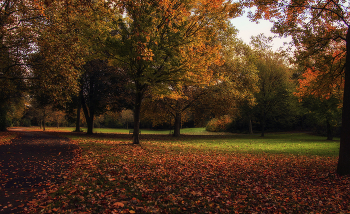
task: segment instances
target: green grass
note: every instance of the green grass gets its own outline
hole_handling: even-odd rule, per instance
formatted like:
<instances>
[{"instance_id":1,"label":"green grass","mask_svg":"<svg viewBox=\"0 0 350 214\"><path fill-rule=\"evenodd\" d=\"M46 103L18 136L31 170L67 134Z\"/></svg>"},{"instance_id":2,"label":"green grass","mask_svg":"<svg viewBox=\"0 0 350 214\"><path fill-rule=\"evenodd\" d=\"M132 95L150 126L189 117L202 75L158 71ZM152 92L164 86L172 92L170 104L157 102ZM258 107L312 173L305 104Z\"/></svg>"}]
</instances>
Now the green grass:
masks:
<instances>
[{"instance_id":1,"label":"green grass","mask_svg":"<svg viewBox=\"0 0 350 214\"><path fill-rule=\"evenodd\" d=\"M268 134L264 137L260 137L260 135L245 135L241 134L231 135L220 135L212 136L206 135L202 136L198 135L188 135L177 138L166 135L141 135L141 145L162 145L171 148L180 152L195 152L195 150L207 150L224 153L232 153L269 154L301 155L306 156L314 156L337 157L339 152L339 138L332 141L327 141L325 137L312 135L304 133L282 133L280 134ZM100 135L98 134L93 136L81 135L76 135L68 133L64 136L75 140L82 139L89 140L93 139L95 140L116 141L128 143L132 143L131 135L117 136Z\"/></svg>"},{"instance_id":2,"label":"green grass","mask_svg":"<svg viewBox=\"0 0 350 214\"><path fill-rule=\"evenodd\" d=\"M210 132L206 131L205 128L183 128L185 129L181 129L181 134L188 135L219 135L228 134L222 132L218 133ZM129 129L109 128L94 128L93 131L95 133L104 133L125 134L129 134L129 131L131 131L134 129ZM174 131L172 130L159 130L141 129L141 134L159 134L168 135ZM75 130L75 127L58 127L60 128L54 127L46 127L46 131L60 131L71 132ZM39 130L39 128L37 127L26 128L28 129L33 130ZM87 129L88 128L80 128L86 133Z\"/></svg>"},{"instance_id":3,"label":"green grass","mask_svg":"<svg viewBox=\"0 0 350 214\"><path fill-rule=\"evenodd\" d=\"M248 153L256 153L281 154L294 155L317 156L335 157L338 156L339 150L339 138L336 138L332 141L327 141L326 137L313 135L305 133L267 133L265 137L262 137L258 134L251 135L241 134L207 132L204 128L185 128L181 130L182 137L178 138L175 138L169 135L169 130L151 130L141 129L141 143L146 141L148 142L160 144L168 144L175 149L180 150L184 147L188 148L191 152L194 150L211 150L223 152ZM66 136L72 139L77 139L81 138L88 139L90 138L103 140L107 136L102 136L98 134L124 134L124 136L113 136L107 140L130 142L131 144L131 135L129 135L129 129L95 128L94 131L98 135L90 136L69 134ZM58 129L50 127L50 128L45 129L49 131L72 132L75 128L71 128L63 127Z\"/></svg>"},{"instance_id":4,"label":"green grass","mask_svg":"<svg viewBox=\"0 0 350 214\"><path fill-rule=\"evenodd\" d=\"M338 156L339 150L339 138L332 141L327 141L325 137L312 135L304 133L297 133L281 134L269 134L265 137L260 137L260 135L235 135L226 139L203 139L191 141L191 145L196 148L213 149L228 152L253 153L260 153L283 154L295 155L318 156L326 156L331 157Z\"/></svg>"},{"instance_id":5,"label":"green grass","mask_svg":"<svg viewBox=\"0 0 350 214\"><path fill-rule=\"evenodd\" d=\"M183 128L185 129L181 129L181 134L190 135L214 135L223 134L221 133L206 132L205 128ZM134 129L126 129L106 128L94 128L93 132L96 133L112 133L129 134L129 131L131 131ZM139 129L141 130L141 134L161 134L168 135L171 133L173 133L173 130L155 130L143 129ZM87 130L86 128L82 128L82 129L85 133ZM71 129L72 131L75 129Z\"/></svg>"}]
</instances>

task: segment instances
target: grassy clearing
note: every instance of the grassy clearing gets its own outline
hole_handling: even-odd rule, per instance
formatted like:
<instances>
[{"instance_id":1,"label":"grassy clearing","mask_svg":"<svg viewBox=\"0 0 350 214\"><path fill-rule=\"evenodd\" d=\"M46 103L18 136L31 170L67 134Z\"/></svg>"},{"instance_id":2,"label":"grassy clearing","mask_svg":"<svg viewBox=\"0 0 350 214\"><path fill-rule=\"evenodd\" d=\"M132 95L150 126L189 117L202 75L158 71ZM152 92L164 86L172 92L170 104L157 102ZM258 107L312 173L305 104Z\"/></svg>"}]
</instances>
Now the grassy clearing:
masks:
<instances>
[{"instance_id":1,"label":"grassy clearing","mask_svg":"<svg viewBox=\"0 0 350 214\"><path fill-rule=\"evenodd\" d=\"M150 142L171 144L172 147L188 147L188 149L213 150L217 150L228 153L233 152L257 154L263 153L274 154L317 156L322 156L337 157L339 153L339 138L336 138L332 141L327 141L325 137L312 135L305 133L268 133L263 139L259 134L251 135L207 132L204 128L188 128L180 130L184 136L177 138L173 138L169 135L169 131L149 130L141 130L141 140ZM98 133L94 136L78 135L65 133L66 136L72 139L77 139L81 138L86 139L91 138L104 140L106 139L116 141L131 142L131 136L128 129L114 129L103 128L94 130ZM70 132L75 129L63 127L58 129L50 127L46 129L49 131ZM103 133L112 134L117 134L112 136L103 135ZM155 136L153 135L165 135L163 136ZM32 129L37 130L37 128L30 128Z\"/></svg>"},{"instance_id":2,"label":"grassy clearing","mask_svg":"<svg viewBox=\"0 0 350 214\"><path fill-rule=\"evenodd\" d=\"M181 129L181 134L190 135L226 135L230 133L228 133L223 132L215 133L206 131L205 128L183 128L185 129ZM131 129L126 129L106 128L94 128L93 132L101 134L101 133L118 134L129 134L129 132L133 130ZM171 134L173 130L155 130L141 129L141 134L155 134L160 135L158 134L165 135L169 135ZM76 129L73 127L62 127L56 128L58 127L46 127L46 131L53 132L72 132ZM31 127L25 129L29 130L42 130L38 127ZM81 128L83 132L87 132L87 128Z\"/></svg>"},{"instance_id":3,"label":"grassy clearing","mask_svg":"<svg viewBox=\"0 0 350 214\"><path fill-rule=\"evenodd\" d=\"M40 211L46 213L54 212L61 213L87 212L92 213L244 213L312 213L350 213L350 177L339 177L334 173L337 160L335 154L338 149L338 141L327 142L321 137L304 134L272 134L265 138L244 135L222 136L184 136L178 139L167 136L159 136L143 135L142 146L132 146L129 135L97 135L93 137L64 133L82 148L73 171L67 175L65 184L53 187L41 195L40 200L32 202L29 211L35 213ZM316 151L303 151L308 149Z\"/></svg>"},{"instance_id":4,"label":"grassy clearing","mask_svg":"<svg viewBox=\"0 0 350 214\"><path fill-rule=\"evenodd\" d=\"M238 153L261 154L274 154L297 155L314 156L337 157L339 152L339 139L337 139L330 141L325 140L325 137L312 135L305 133L281 133L277 134L269 134L263 138L258 135L217 135L211 136L207 135L203 136L195 135L185 135L179 138L173 138L172 136L152 135L147 135L145 134L140 136L143 146L145 141L150 144L157 144L171 147L175 150L186 152L194 152L198 150L220 151L226 153ZM82 139L87 140L91 139L104 141L125 142L130 144L132 140L132 136L128 134L118 134L112 135L98 134L90 136L84 134L78 135L70 133L64 133L64 136L75 140Z\"/></svg>"},{"instance_id":5,"label":"grassy clearing","mask_svg":"<svg viewBox=\"0 0 350 214\"><path fill-rule=\"evenodd\" d=\"M191 142L192 146L199 148L212 149L230 152L251 153L251 154L256 153L284 154L295 155L304 155L308 156L312 155L319 156L325 156L336 157L339 153L339 139L332 141L325 140L325 137L312 135L304 133L290 133L286 134L269 134L265 137L260 137L260 135L236 135L227 139L213 139L195 140Z\"/></svg>"}]
</instances>

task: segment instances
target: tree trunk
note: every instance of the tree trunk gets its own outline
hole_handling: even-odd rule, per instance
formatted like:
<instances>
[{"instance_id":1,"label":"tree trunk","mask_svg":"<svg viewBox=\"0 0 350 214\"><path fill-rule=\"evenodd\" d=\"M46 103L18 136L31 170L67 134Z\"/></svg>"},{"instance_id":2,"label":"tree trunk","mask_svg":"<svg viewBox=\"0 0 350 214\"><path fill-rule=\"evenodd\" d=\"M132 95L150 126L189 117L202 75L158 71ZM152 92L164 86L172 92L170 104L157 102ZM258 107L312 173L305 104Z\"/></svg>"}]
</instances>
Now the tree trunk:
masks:
<instances>
[{"instance_id":1,"label":"tree trunk","mask_svg":"<svg viewBox=\"0 0 350 214\"><path fill-rule=\"evenodd\" d=\"M85 117L87 124L88 127L87 134L93 134L93 124L94 112L92 108L88 109L87 105L86 104L85 100L83 96L81 96L81 103Z\"/></svg>"},{"instance_id":2,"label":"tree trunk","mask_svg":"<svg viewBox=\"0 0 350 214\"><path fill-rule=\"evenodd\" d=\"M345 77L343 101L342 118L342 129L341 134L339 154L339 158L337 168L337 173L340 175L350 175L350 131L349 133L350 127L350 53L349 55L350 47L350 28L348 28L346 40L346 49L347 53L346 58Z\"/></svg>"},{"instance_id":3,"label":"tree trunk","mask_svg":"<svg viewBox=\"0 0 350 214\"><path fill-rule=\"evenodd\" d=\"M139 135L140 117L141 105L143 94L142 96L142 92L140 92L137 90L139 92L136 92L135 106L134 115L134 123L133 140L133 144L140 144L139 139Z\"/></svg>"},{"instance_id":4,"label":"tree trunk","mask_svg":"<svg viewBox=\"0 0 350 214\"><path fill-rule=\"evenodd\" d=\"M326 124L327 122L327 140L333 140L333 128L328 119L327 118Z\"/></svg>"},{"instance_id":5,"label":"tree trunk","mask_svg":"<svg viewBox=\"0 0 350 214\"><path fill-rule=\"evenodd\" d=\"M179 137L180 136L181 122L181 112L176 112L175 120L174 125L174 132L173 136L175 137Z\"/></svg>"},{"instance_id":6,"label":"tree trunk","mask_svg":"<svg viewBox=\"0 0 350 214\"><path fill-rule=\"evenodd\" d=\"M253 120L249 119L249 134L253 134L252 121Z\"/></svg>"},{"instance_id":7,"label":"tree trunk","mask_svg":"<svg viewBox=\"0 0 350 214\"><path fill-rule=\"evenodd\" d=\"M87 125L88 127L87 134L93 134L93 117L90 113L90 115L87 119Z\"/></svg>"},{"instance_id":8,"label":"tree trunk","mask_svg":"<svg viewBox=\"0 0 350 214\"><path fill-rule=\"evenodd\" d=\"M0 131L5 131L7 130L6 117L7 114L5 113L7 113L5 107L4 108L1 104L0 107Z\"/></svg>"},{"instance_id":9,"label":"tree trunk","mask_svg":"<svg viewBox=\"0 0 350 214\"><path fill-rule=\"evenodd\" d=\"M93 127L94 119L94 113L92 109L90 107L89 111L90 109L89 115L88 113L86 119L88 128L87 133L88 134L93 134L93 130L94 126Z\"/></svg>"},{"instance_id":10,"label":"tree trunk","mask_svg":"<svg viewBox=\"0 0 350 214\"><path fill-rule=\"evenodd\" d=\"M43 113L43 131L47 130L46 129L46 124L44 123L46 123L45 119L46 117L46 113L44 108Z\"/></svg>"},{"instance_id":11,"label":"tree trunk","mask_svg":"<svg viewBox=\"0 0 350 214\"><path fill-rule=\"evenodd\" d=\"M78 99L77 114L76 123L76 127L75 132L80 132L80 119L81 103L81 97L80 99L81 94L81 92Z\"/></svg>"}]
</instances>

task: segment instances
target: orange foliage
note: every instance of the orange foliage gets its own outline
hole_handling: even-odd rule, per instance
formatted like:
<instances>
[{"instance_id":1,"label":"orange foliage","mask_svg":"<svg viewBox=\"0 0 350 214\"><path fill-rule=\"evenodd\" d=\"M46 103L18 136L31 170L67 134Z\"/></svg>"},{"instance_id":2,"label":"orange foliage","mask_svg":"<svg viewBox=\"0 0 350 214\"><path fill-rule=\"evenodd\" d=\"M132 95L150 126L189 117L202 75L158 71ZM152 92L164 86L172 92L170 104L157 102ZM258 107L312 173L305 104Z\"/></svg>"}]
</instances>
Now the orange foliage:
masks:
<instances>
[{"instance_id":1,"label":"orange foliage","mask_svg":"<svg viewBox=\"0 0 350 214\"><path fill-rule=\"evenodd\" d=\"M207 132L208 131L217 132L222 132L227 130L228 126L232 121L232 119L227 115L226 115L219 118L214 118L208 122L208 123L206 127Z\"/></svg>"},{"instance_id":2,"label":"orange foliage","mask_svg":"<svg viewBox=\"0 0 350 214\"><path fill-rule=\"evenodd\" d=\"M297 88L297 92L293 92L295 96L299 97L299 101L301 101L303 97L310 96L310 95L324 99L328 99L332 96L336 96L341 99L342 97L342 91L344 87L344 83L340 77L339 79L338 77L339 81L333 82L328 82L323 86L325 87L321 87L324 80L325 74L325 73L319 71L311 68L308 68L305 73L301 74L303 78L298 80L299 84L299 87Z\"/></svg>"},{"instance_id":3,"label":"orange foliage","mask_svg":"<svg viewBox=\"0 0 350 214\"><path fill-rule=\"evenodd\" d=\"M316 95L319 95L314 92L310 92L309 89L314 82L316 80L320 73L319 71L314 71L311 69L307 69L307 71L306 72L302 74L303 79L299 79L298 81L299 83L299 87L297 88L297 92L294 92L294 95L298 96L300 99L301 102L301 97L306 96L310 94L318 96Z\"/></svg>"}]
</instances>

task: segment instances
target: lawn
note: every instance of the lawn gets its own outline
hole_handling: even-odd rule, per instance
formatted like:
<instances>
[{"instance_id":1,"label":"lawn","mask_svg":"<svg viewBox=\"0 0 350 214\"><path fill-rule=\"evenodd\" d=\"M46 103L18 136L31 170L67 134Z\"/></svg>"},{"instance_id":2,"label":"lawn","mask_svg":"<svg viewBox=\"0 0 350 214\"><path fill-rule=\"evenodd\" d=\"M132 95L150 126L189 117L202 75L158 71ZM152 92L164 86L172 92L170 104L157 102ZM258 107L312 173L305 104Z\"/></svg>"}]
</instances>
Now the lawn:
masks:
<instances>
[{"instance_id":1,"label":"lawn","mask_svg":"<svg viewBox=\"0 0 350 214\"><path fill-rule=\"evenodd\" d=\"M264 138L254 135L231 135L203 136L187 135L178 139L165 135L141 135L141 146L132 145L130 135L102 134L91 136L60 132L59 134L70 138L82 148L73 170L65 176L65 184L58 186L53 185L50 190L42 193L39 201L32 201L31 212L78 213L82 212L95 213L255 213L350 213L350 177L338 177L335 173L339 140L325 142L325 138L302 133L269 134Z\"/></svg>"},{"instance_id":2,"label":"lawn","mask_svg":"<svg viewBox=\"0 0 350 214\"><path fill-rule=\"evenodd\" d=\"M217 133L209 132L204 129L206 128L185 128L181 129L181 134L190 135L226 135L229 133L221 133L223 132ZM133 130L131 129L127 129L107 128L94 128L93 131L95 133L103 133L124 134L129 134L129 132ZM141 134L157 134L157 135L161 134L166 135L170 135L170 132L171 134L173 130L159 130L141 129ZM57 132L68 132L73 131L76 129L73 127L58 127L60 128L54 127L46 127L46 131ZM29 130L43 130L38 127L29 127L31 128L26 128ZM87 128L81 128L83 132L87 132Z\"/></svg>"}]
</instances>

